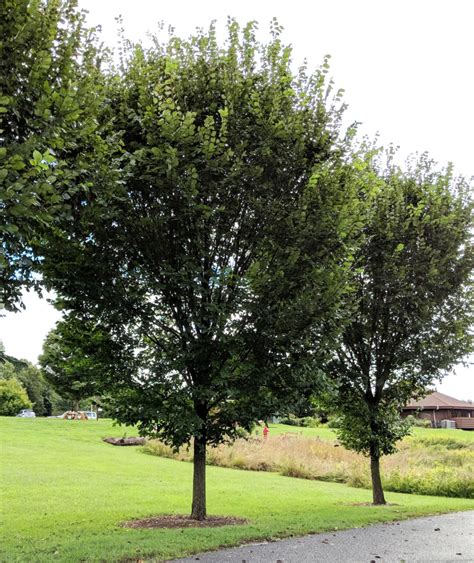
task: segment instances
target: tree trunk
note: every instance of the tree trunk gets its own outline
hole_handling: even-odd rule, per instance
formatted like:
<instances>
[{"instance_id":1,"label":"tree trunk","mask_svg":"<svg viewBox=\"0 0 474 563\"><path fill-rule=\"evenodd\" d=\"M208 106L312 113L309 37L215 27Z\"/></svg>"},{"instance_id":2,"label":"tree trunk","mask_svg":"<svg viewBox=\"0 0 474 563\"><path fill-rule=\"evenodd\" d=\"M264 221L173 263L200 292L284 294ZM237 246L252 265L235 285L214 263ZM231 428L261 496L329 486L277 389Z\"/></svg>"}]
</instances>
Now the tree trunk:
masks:
<instances>
[{"instance_id":1,"label":"tree trunk","mask_svg":"<svg viewBox=\"0 0 474 563\"><path fill-rule=\"evenodd\" d=\"M372 488L373 492L373 505L379 505L386 504L383 490L382 485L380 473L380 469L379 456L372 453L370 457L371 467Z\"/></svg>"},{"instance_id":2,"label":"tree trunk","mask_svg":"<svg viewBox=\"0 0 474 563\"><path fill-rule=\"evenodd\" d=\"M194 449L193 472L193 497L191 518L198 520L204 520L206 517L206 436L204 428L201 435L194 437Z\"/></svg>"}]
</instances>

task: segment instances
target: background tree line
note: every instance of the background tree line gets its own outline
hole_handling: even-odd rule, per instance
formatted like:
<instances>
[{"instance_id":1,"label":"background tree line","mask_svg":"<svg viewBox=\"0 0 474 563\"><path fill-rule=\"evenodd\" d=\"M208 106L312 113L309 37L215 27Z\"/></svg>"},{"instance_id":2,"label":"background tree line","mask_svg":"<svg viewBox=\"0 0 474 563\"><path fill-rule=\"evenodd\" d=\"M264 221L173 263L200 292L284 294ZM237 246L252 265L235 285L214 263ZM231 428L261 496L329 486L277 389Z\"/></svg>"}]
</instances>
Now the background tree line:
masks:
<instances>
[{"instance_id":1,"label":"background tree line","mask_svg":"<svg viewBox=\"0 0 474 563\"><path fill-rule=\"evenodd\" d=\"M21 409L32 408L38 416L49 416L60 410L65 410L69 407L66 402L44 378L39 368L28 362L5 355L0 365L0 416L15 416Z\"/></svg>"}]
</instances>

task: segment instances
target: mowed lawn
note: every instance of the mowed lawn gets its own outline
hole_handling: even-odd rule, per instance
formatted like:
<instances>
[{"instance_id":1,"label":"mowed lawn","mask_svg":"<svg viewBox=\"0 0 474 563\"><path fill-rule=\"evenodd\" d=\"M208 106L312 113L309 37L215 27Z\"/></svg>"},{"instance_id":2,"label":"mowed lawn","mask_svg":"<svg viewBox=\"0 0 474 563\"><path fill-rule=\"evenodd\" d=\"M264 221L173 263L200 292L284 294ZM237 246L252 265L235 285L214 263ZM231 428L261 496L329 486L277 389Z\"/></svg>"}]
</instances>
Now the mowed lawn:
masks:
<instances>
[{"instance_id":1,"label":"mowed lawn","mask_svg":"<svg viewBox=\"0 0 474 563\"><path fill-rule=\"evenodd\" d=\"M214 467L208 467L208 509L210 514L239 516L249 519L248 525L206 529L142 530L121 528L120 523L125 520L167 513L188 513L190 509L192 464L143 454L138 448L111 446L102 442L101 437L133 435L133 430L112 426L111 421L66 421L54 419L28 419L0 418L1 444L1 514L2 520L1 561L108 561L146 559L167 559L195 552L254 540L366 525L371 523L455 510L474 509L474 501L468 500L387 493L388 500L394 505L383 507L356 505L370 501L370 491L338 484L296 479L272 473L244 471Z\"/></svg>"}]
</instances>

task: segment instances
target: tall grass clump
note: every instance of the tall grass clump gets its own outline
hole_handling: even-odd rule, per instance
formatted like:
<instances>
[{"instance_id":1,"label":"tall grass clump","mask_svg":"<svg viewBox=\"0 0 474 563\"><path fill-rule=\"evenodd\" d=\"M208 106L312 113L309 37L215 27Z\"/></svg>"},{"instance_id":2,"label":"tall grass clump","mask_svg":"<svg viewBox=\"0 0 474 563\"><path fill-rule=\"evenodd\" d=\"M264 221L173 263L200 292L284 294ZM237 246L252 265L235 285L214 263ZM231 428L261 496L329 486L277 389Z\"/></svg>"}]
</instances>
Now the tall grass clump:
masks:
<instances>
[{"instance_id":1,"label":"tall grass clump","mask_svg":"<svg viewBox=\"0 0 474 563\"><path fill-rule=\"evenodd\" d=\"M255 471L273 471L292 477L338 482L361 488L370 488L371 484L368 460L359 454L347 450L335 441L331 441L291 434L262 438L239 439L232 445L224 444L208 450L208 464ZM433 437L429 438L408 438L401 442L397 454L382 458L382 470L384 489L391 491L452 497L474 498L474 444L450 438ZM146 453L187 461L192 461L191 449L182 448L177 452L155 440L151 440L142 448Z\"/></svg>"}]
</instances>

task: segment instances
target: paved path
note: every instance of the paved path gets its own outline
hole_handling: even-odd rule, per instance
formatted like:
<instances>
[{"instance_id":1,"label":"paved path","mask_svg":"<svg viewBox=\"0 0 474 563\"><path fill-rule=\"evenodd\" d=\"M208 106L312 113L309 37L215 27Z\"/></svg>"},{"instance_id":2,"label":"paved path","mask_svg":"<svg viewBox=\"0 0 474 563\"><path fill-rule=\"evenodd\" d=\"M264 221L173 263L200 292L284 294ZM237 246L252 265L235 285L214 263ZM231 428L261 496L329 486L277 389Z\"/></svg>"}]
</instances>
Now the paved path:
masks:
<instances>
[{"instance_id":1,"label":"paved path","mask_svg":"<svg viewBox=\"0 0 474 563\"><path fill-rule=\"evenodd\" d=\"M356 529L318 534L274 542L250 544L239 547L195 555L188 559L180 559L176 561L189 563L199 561L203 563L314 563L370 563L455 562L474 562L474 511L470 511L382 524Z\"/></svg>"}]
</instances>

